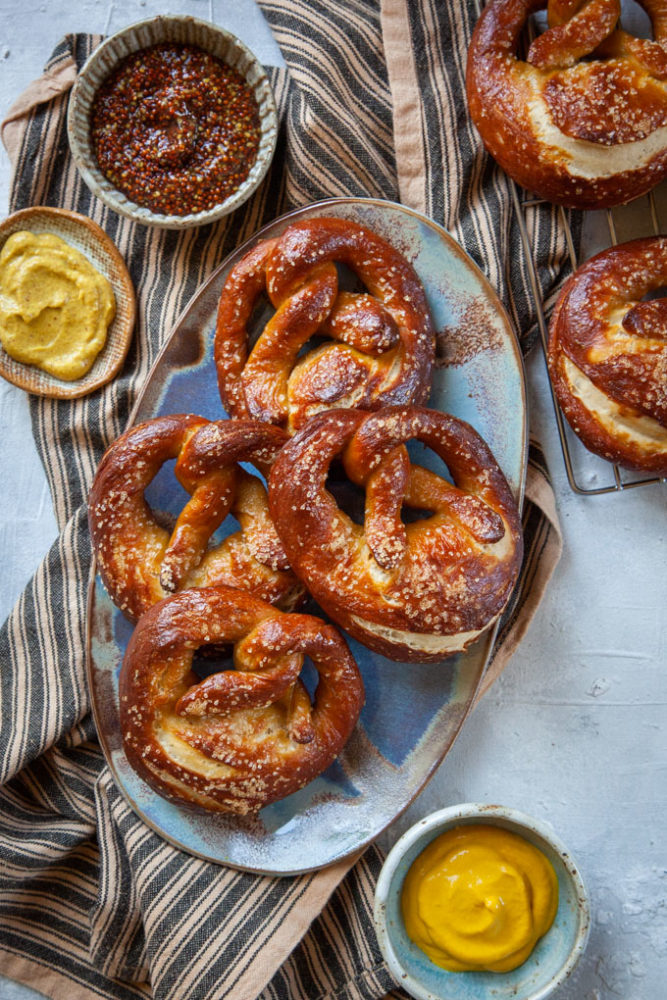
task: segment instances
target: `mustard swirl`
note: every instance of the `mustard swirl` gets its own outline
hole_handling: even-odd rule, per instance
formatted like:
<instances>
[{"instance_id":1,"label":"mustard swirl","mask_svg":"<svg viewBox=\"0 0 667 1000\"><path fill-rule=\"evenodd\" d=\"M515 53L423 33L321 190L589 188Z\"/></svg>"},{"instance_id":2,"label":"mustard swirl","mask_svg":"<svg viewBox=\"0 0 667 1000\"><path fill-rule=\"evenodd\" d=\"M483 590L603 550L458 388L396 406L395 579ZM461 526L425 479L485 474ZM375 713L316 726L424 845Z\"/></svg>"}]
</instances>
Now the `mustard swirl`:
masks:
<instances>
[{"instance_id":1,"label":"mustard swirl","mask_svg":"<svg viewBox=\"0 0 667 1000\"><path fill-rule=\"evenodd\" d=\"M436 964L450 971L510 971L523 963L552 924L558 907L558 882L553 866L538 849L519 836L499 827L481 824L458 826L436 838L414 861L405 879L401 901L403 917L408 936Z\"/></svg>"}]
</instances>

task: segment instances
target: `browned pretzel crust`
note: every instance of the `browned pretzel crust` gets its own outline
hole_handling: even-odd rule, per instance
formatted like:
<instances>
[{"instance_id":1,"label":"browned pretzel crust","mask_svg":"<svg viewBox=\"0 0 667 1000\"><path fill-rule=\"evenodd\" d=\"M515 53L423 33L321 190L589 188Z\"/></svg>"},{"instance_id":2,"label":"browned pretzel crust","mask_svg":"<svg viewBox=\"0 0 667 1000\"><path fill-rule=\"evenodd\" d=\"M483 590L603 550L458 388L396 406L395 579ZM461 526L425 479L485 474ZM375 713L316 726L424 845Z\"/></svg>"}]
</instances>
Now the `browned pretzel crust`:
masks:
<instances>
[{"instance_id":1,"label":"browned pretzel crust","mask_svg":"<svg viewBox=\"0 0 667 1000\"><path fill-rule=\"evenodd\" d=\"M310 615L285 614L246 593L225 586L184 591L160 602L145 613L135 628L124 659L119 681L121 730L127 759L140 776L163 796L197 810L216 810L243 814L255 811L301 788L328 767L344 747L360 714L364 699L362 682L356 664L337 629ZM223 670L199 682L191 667L197 646L233 643L234 669ZM310 657L320 676L313 703L299 676L305 656Z\"/></svg>"},{"instance_id":2,"label":"browned pretzel crust","mask_svg":"<svg viewBox=\"0 0 667 1000\"><path fill-rule=\"evenodd\" d=\"M467 88L470 113L488 150L513 179L530 191L553 202L579 208L597 208L624 203L647 192L667 175L667 0L639 0L652 21L654 40L638 39L617 27L621 0L531 0L490 0L476 25L468 55ZM519 37L531 13L547 6L549 28L532 43L525 62L516 56Z\"/></svg>"},{"instance_id":3,"label":"browned pretzel crust","mask_svg":"<svg viewBox=\"0 0 667 1000\"><path fill-rule=\"evenodd\" d=\"M606 250L587 261L567 282L557 303L551 320L548 359L552 381L559 403L572 427L589 450L611 461L636 470L667 476L667 298L642 301L643 297L667 284L667 237L661 236L632 241Z\"/></svg>"},{"instance_id":4,"label":"browned pretzel crust","mask_svg":"<svg viewBox=\"0 0 667 1000\"><path fill-rule=\"evenodd\" d=\"M173 415L150 420L129 429L104 453L89 495L89 523L98 569L113 602L134 621L150 606L178 589L219 584L239 587L287 609L297 604L304 591L290 570L269 515L265 488L261 481L241 468L238 462L249 462L266 471L287 438L278 428L252 421L210 422L194 415ZM176 459L175 474L190 497L172 529L168 529L147 503L143 494L164 463ZM230 512L238 519L241 528L217 545L210 544L211 537Z\"/></svg>"},{"instance_id":5,"label":"browned pretzel crust","mask_svg":"<svg viewBox=\"0 0 667 1000\"><path fill-rule=\"evenodd\" d=\"M522 535L518 510L506 481L486 444L469 425L448 415L418 407L390 407L372 414L340 410L318 415L286 445L273 466L269 482L269 507L294 570L328 614L363 644L394 659L433 661L466 648L503 610L518 574L522 556ZM351 480L365 488L365 525L358 525L340 508L326 484L330 465L340 455ZM404 443L415 437L442 457L457 485L410 461ZM425 513L423 519L405 524L401 514L404 505Z\"/></svg>"},{"instance_id":6,"label":"browned pretzel crust","mask_svg":"<svg viewBox=\"0 0 667 1000\"><path fill-rule=\"evenodd\" d=\"M215 343L215 358L222 401L232 417L250 417L282 426L291 432L301 427L311 415L323 409L346 407L372 409L391 404L427 401L434 355L434 335L424 291L414 270L401 253L375 233L351 221L337 218L319 218L292 224L279 238L260 242L231 270L223 289L218 310ZM261 293L266 293L275 310L251 351L248 346L248 324ZM340 291L335 262L347 265L362 281L368 291L357 294ZM299 357L301 348L314 336L326 336L328 341Z\"/></svg>"}]
</instances>

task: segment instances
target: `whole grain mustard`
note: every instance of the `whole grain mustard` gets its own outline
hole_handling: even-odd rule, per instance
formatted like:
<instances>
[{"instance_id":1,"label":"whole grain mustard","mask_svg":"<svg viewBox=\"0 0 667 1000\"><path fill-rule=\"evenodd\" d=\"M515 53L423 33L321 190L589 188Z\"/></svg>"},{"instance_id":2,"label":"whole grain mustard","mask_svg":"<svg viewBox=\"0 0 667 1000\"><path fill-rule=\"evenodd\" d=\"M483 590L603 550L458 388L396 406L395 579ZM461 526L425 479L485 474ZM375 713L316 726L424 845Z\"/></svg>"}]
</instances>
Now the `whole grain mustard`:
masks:
<instances>
[{"instance_id":1,"label":"whole grain mustard","mask_svg":"<svg viewBox=\"0 0 667 1000\"><path fill-rule=\"evenodd\" d=\"M541 851L518 835L496 826L473 824L459 826L440 835L415 859L406 876L401 899L403 918L408 936L436 965L451 971L510 971L523 963L552 924L558 907L558 881L552 865Z\"/></svg>"},{"instance_id":2,"label":"whole grain mustard","mask_svg":"<svg viewBox=\"0 0 667 1000\"><path fill-rule=\"evenodd\" d=\"M106 341L108 328L114 318L116 309L112 286L84 255L53 233L36 234L22 231L9 236L0 253L0 340L5 351L17 361L35 366L62 380L73 381L87 374Z\"/></svg>"}]
</instances>

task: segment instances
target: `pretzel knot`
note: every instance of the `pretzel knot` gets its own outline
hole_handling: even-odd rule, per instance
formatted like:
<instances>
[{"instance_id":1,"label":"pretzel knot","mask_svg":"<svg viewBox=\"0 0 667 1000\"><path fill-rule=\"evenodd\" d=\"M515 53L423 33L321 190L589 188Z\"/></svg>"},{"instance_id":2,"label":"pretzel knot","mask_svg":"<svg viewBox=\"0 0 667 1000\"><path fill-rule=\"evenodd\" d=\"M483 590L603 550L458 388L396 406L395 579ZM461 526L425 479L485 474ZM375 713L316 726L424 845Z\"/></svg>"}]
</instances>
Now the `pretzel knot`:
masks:
<instances>
[{"instance_id":1,"label":"pretzel knot","mask_svg":"<svg viewBox=\"0 0 667 1000\"><path fill-rule=\"evenodd\" d=\"M639 0L651 19L654 40L637 38L618 27L621 0L521 0L490 0L475 29L468 57L467 84L470 113L488 150L517 183L553 202L584 209L616 205L646 193L667 174L667 3L663 0ZM515 55L521 33L531 12L546 6L549 27L532 42L525 62Z\"/></svg>"},{"instance_id":2,"label":"pretzel knot","mask_svg":"<svg viewBox=\"0 0 667 1000\"><path fill-rule=\"evenodd\" d=\"M557 398L571 426L589 449L607 459L632 468L667 476L667 298L641 300L667 284L667 236L635 240L612 248L590 259L568 280L557 303L550 326L548 358L550 372Z\"/></svg>"},{"instance_id":3,"label":"pretzel knot","mask_svg":"<svg viewBox=\"0 0 667 1000\"><path fill-rule=\"evenodd\" d=\"M283 426L291 432L301 427L312 414L326 408L353 407L372 409L391 404L426 401L429 389L434 351L434 335L424 291L414 269L401 254L377 234L351 221L335 218L321 218L292 224L279 238L260 242L231 270L221 294L216 325L215 355L220 393L225 406L232 417L249 417ZM275 311L249 352L248 326L262 292L267 295ZM340 291L336 263L347 265L365 285L366 292ZM315 336L329 339L301 356L302 347Z\"/></svg>"},{"instance_id":4,"label":"pretzel knot","mask_svg":"<svg viewBox=\"0 0 667 1000\"><path fill-rule=\"evenodd\" d=\"M365 645L392 658L419 661L437 660L466 648L502 612L517 577L522 557L520 516L508 485L485 442L469 425L449 415L417 407L391 407L374 414L340 410L318 415L282 449L269 478L269 506L293 568L329 616ZM332 462L340 455L350 480L365 490L364 524L358 524L337 504L333 482L328 479ZM442 458L455 482L410 461L405 443L414 437ZM406 523L408 510L422 514L421 519Z\"/></svg>"},{"instance_id":5,"label":"pretzel knot","mask_svg":"<svg viewBox=\"0 0 667 1000\"><path fill-rule=\"evenodd\" d=\"M289 609L301 600L303 589L291 572L282 547L269 516L266 490L260 479L242 469L238 462L249 462L266 472L287 437L277 428L251 421L210 422L194 415L173 415L147 421L128 430L108 449L98 468L89 498L89 522L98 569L112 600L134 621L149 607L176 590L221 583L247 590L268 601ZM165 519L150 508L143 494L165 463L175 459L175 475L190 496L172 528L165 527ZM213 536L229 513L239 521L240 529L217 544Z\"/></svg>"},{"instance_id":6,"label":"pretzel knot","mask_svg":"<svg viewBox=\"0 0 667 1000\"><path fill-rule=\"evenodd\" d=\"M348 648L335 628L310 615L285 614L248 594L225 586L180 592L154 606L139 620L128 647L120 674L120 720L126 754L132 767L160 794L196 809L248 813L296 791L328 767L344 747L360 714L364 699L362 679ZM233 643L234 669L225 669L199 681L192 669L194 651L199 645ZM299 677L305 657L310 657L319 677L313 701Z\"/></svg>"}]
</instances>

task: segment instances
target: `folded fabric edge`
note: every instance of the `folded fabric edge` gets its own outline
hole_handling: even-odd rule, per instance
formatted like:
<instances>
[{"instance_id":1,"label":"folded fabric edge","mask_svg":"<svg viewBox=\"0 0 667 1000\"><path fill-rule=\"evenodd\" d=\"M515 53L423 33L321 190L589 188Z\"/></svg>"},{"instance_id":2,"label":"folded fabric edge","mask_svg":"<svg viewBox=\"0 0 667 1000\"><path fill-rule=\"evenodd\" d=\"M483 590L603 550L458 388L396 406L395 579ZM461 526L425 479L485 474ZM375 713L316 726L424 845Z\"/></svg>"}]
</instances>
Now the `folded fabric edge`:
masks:
<instances>
[{"instance_id":1,"label":"folded fabric edge","mask_svg":"<svg viewBox=\"0 0 667 1000\"><path fill-rule=\"evenodd\" d=\"M423 152L423 143L415 140L415 123L421 121L422 113L418 80L413 49L405 40L411 38L408 14L404 0L381 0L381 23L389 83L393 107L393 126L397 174L401 203L425 214L427 209L424 191L424 184L427 173Z\"/></svg>"},{"instance_id":2,"label":"folded fabric edge","mask_svg":"<svg viewBox=\"0 0 667 1000\"><path fill-rule=\"evenodd\" d=\"M539 521L536 531L531 534L530 549L525 555L522 573L526 578L521 589L526 596L518 602L496 641L496 646L475 698L475 706L501 674L523 638L541 602L550 579L560 559L562 551L562 537L553 490L547 478L546 466L538 463L540 459L532 455L528 465L525 493L525 503L536 510Z\"/></svg>"},{"instance_id":3,"label":"folded fabric edge","mask_svg":"<svg viewBox=\"0 0 667 1000\"><path fill-rule=\"evenodd\" d=\"M28 86L9 110L0 125L0 136L13 166L15 167L20 145L21 127L20 123L34 107L49 101L70 89L76 79L77 69L73 56L69 56L52 69L48 70Z\"/></svg>"},{"instance_id":4,"label":"folded fabric edge","mask_svg":"<svg viewBox=\"0 0 667 1000\"><path fill-rule=\"evenodd\" d=\"M35 958L28 959L22 956L16 955L4 948L0 947L0 968L5 977L37 991L52 1000L100 1000L100 993L82 983L74 981L67 975L50 966L43 965ZM150 1000L151 992L148 984L131 985L123 983L124 990L135 989L137 1000Z\"/></svg>"}]
</instances>

